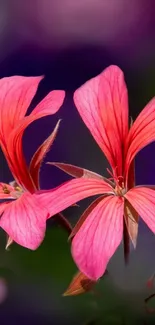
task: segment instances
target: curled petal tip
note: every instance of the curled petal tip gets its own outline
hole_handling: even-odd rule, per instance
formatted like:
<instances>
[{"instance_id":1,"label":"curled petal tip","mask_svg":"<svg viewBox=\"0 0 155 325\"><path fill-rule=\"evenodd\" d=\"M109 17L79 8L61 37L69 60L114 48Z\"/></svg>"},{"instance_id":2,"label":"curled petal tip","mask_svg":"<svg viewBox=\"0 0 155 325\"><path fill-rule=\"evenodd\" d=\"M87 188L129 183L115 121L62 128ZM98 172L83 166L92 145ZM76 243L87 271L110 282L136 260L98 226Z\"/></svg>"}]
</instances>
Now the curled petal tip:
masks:
<instances>
[{"instance_id":1,"label":"curled petal tip","mask_svg":"<svg viewBox=\"0 0 155 325\"><path fill-rule=\"evenodd\" d=\"M9 236L7 240L6 247L4 248L8 251L10 247L10 246L13 242L13 239Z\"/></svg>"},{"instance_id":2,"label":"curled petal tip","mask_svg":"<svg viewBox=\"0 0 155 325\"><path fill-rule=\"evenodd\" d=\"M90 279L84 274L81 272L79 270L73 278L70 284L67 289L63 294L63 296L73 296L85 293L91 291L96 283L97 282Z\"/></svg>"},{"instance_id":3,"label":"curled petal tip","mask_svg":"<svg viewBox=\"0 0 155 325\"><path fill-rule=\"evenodd\" d=\"M30 164L29 171L34 182L37 188L39 188L39 174L41 166L42 163L44 158L52 145L56 137L59 127L61 120L62 119L59 119L53 131L49 137L44 141L35 153L32 158Z\"/></svg>"},{"instance_id":4,"label":"curled petal tip","mask_svg":"<svg viewBox=\"0 0 155 325\"><path fill-rule=\"evenodd\" d=\"M63 297L70 296L70 294L68 292L68 290L66 291L62 294Z\"/></svg>"},{"instance_id":5,"label":"curled petal tip","mask_svg":"<svg viewBox=\"0 0 155 325\"><path fill-rule=\"evenodd\" d=\"M134 250L135 249L136 249L137 244L137 240L136 240L132 242Z\"/></svg>"}]
</instances>

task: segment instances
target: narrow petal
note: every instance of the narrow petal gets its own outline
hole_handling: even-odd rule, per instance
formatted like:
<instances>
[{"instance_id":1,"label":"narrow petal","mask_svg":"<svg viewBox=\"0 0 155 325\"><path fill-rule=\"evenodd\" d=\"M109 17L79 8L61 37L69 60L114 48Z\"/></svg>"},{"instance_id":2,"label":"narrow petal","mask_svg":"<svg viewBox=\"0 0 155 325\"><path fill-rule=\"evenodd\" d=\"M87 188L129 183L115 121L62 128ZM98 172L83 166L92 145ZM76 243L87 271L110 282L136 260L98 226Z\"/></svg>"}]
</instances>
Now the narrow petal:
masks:
<instances>
[{"instance_id":1,"label":"narrow petal","mask_svg":"<svg viewBox=\"0 0 155 325\"><path fill-rule=\"evenodd\" d=\"M138 226L139 216L138 214L132 206L128 201L125 202L124 211L124 217L126 224L127 230L134 247L135 248L136 248L138 233Z\"/></svg>"},{"instance_id":2,"label":"narrow petal","mask_svg":"<svg viewBox=\"0 0 155 325\"><path fill-rule=\"evenodd\" d=\"M55 166L63 171L69 175L76 178L90 178L103 179L110 183L112 183L109 180L102 176L96 173L86 169L73 165L64 163L56 162L48 162L47 164Z\"/></svg>"},{"instance_id":3,"label":"narrow petal","mask_svg":"<svg viewBox=\"0 0 155 325\"><path fill-rule=\"evenodd\" d=\"M43 77L42 76L36 77L13 76L12 77L8 77L0 79L0 139L4 139L6 145L7 143L8 137L13 129L17 126L18 122L23 119L30 104L37 90L39 83Z\"/></svg>"},{"instance_id":4,"label":"narrow petal","mask_svg":"<svg viewBox=\"0 0 155 325\"><path fill-rule=\"evenodd\" d=\"M135 187L127 192L125 195L126 198L134 208L147 225L152 231L153 232L155 233L155 191L151 189L143 187Z\"/></svg>"},{"instance_id":5,"label":"narrow petal","mask_svg":"<svg viewBox=\"0 0 155 325\"><path fill-rule=\"evenodd\" d=\"M9 236L7 236L7 240L5 248L7 250L9 250L10 247L13 243L13 241L11 237Z\"/></svg>"},{"instance_id":6,"label":"narrow petal","mask_svg":"<svg viewBox=\"0 0 155 325\"><path fill-rule=\"evenodd\" d=\"M65 92L63 91L52 91L42 100L30 115L24 118L12 132L10 136L9 135L8 143L7 143L10 159L12 163L13 167L13 170L11 170L15 178L19 183L21 185L26 189L32 193L34 192L35 188L35 184L34 184L31 176L28 172L26 164L23 153L22 144L22 138L24 131L29 124L38 119L47 115L53 114L59 109L63 102L65 96ZM50 103L51 100L51 105Z\"/></svg>"},{"instance_id":7,"label":"narrow petal","mask_svg":"<svg viewBox=\"0 0 155 325\"><path fill-rule=\"evenodd\" d=\"M17 243L27 248L34 250L38 248L44 238L46 227L47 212L36 198L32 195L28 193L24 193L19 199L13 202L9 203L2 216L0 220L0 227L4 229L11 239Z\"/></svg>"},{"instance_id":8,"label":"narrow petal","mask_svg":"<svg viewBox=\"0 0 155 325\"><path fill-rule=\"evenodd\" d=\"M126 152L126 175L133 159L138 152L147 145L153 141L155 141L155 98L153 98L146 106L139 115L133 124L133 125L130 130L128 136L126 140L125 148Z\"/></svg>"},{"instance_id":9,"label":"narrow petal","mask_svg":"<svg viewBox=\"0 0 155 325\"><path fill-rule=\"evenodd\" d=\"M110 196L103 199L94 209L87 218L83 224L78 232L73 239L72 244L72 254L75 261L80 271L93 280L99 279L104 273L106 269L108 263L110 259L116 250L120 243L122 239L123 231L123 217L124 203L123 198L116 196Z\"/></svg>"},{"instance_id":10,"label":"narrow petal","mask_svg":"<svg viewBox=\"0 0 155 325\"><path fill-rule=\"evenodd\" d=\"M96 281L94 281L90 280L87 276L79 271L78 271L74 277L73 278L70 284L67 289L63 295L64 296L73 296L88 292L89 290L90 292L96 283Z\"/></svg>"},{"instance_id":11,"label":"narrow petal","mask_svg":"<svg viewBox=\"0 0 155 325\"><path fill-rule=\"evenodd\" d=\"M86 179L80 178L78 179L74 179L64 183L53 190L42 191L38 191L40 192L34 194L34 195L40 203L48 209L50 216L52 216L62 211L77 202L88 197L89 197L101 194L113 194L113 190L109 184L107 184L104 180L90 179Z\"/></svg>"},{"instance_id":12,"label":"narrow petal","mask_svg":"<svg viewBox=\"0 0 155 325\"><path fill-rule=\"evenodd\" d=\"M126 84L125 84L123 72L116 66L110 66L101 73L101 74L87 82L74 93L74 102L84 122L90 131L96 141L106 156L114 171L117 166L118 175L121 175L122 169L122 150L128 131L128 98Z\"/></svg>"},{"instance_id":13,"label":"narrow petal","mask_svg":"<svg viewBox=\"0 0 155 325\"><path fill-rule=\"evenodd\" d=\"M60 120L59 120L56 125L52 133L42 144L35 153L32 158L30 164L29 171L34 182L37 189L38 188L39 190L39 173L41 165L45 156L49 150L54 141L57 134L60 122Z\"/></svg>"},{"instance_id":14,"label":"narrow petal","mask_svg":"<svg viewBox=\"0 0 155 325\"><path fill-rule=\"evenodd\" d=\"M93 201L83 213L73 229L69 237L69 239L73 238L79 230L86 219L91 212L98 204L102 199L103 201L104 196L100 196L100 197Z\"/></svg>"}]
</instances>

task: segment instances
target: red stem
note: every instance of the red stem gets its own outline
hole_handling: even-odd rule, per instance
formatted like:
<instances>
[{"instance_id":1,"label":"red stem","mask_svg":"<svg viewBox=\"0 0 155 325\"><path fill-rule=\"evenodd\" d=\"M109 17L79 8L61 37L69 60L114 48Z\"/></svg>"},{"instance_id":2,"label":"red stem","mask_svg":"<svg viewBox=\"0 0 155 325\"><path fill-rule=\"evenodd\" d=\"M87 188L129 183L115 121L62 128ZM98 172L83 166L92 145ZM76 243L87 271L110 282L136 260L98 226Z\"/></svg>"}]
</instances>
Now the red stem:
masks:
<instances>
[{"instance_id":1,"label":"red stem","mask_svg":"<svg viewBox=\"0 0 155 325\"><path fill-rule=\"evenodd\" d=\"M68 232L69 236L72 230L72 227L68 220L64 217L62 213L59 213L54 216L54 217L57 223L61 225L61 226Z\"/></svg>"},{"instance_id":2,"label":"red stem","mask_svg":"<svg viewBox=\"0 0 155 325\"><path fill-rule=\"evenodd\" d=\"M125 264L127 265L129 262L130 246L130 241L128 232L127 227L124 219L123 237L124 245L124 256Z\"/></svg>"}]
</instances>

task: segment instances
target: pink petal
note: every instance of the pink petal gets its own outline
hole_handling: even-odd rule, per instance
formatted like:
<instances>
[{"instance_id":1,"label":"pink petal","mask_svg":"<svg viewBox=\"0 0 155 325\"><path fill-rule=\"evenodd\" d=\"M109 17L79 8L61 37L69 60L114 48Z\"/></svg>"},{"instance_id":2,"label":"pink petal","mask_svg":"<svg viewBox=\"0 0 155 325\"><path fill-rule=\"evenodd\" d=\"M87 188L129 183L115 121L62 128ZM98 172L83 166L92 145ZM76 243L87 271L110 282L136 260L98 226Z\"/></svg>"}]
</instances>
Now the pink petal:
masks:
<instances>
[{"instance_id":1,"label":"pink petal","mask_svg":"<svg viewBox=\"0 0 155 325\"><path fill-rule=\"evenodd\" d=\"M17 126L19 121L23 119L30 104L37 90L39 83L43 77L42 76L36 77L13 76L12 77L8 77L0 79L0 90L1 88L0 97L0 138L7 144L8 137L13 129Z\"/></svg>"},{"instance_id":2,"label":"pink petal","mask_svg":"<svg viewBox=\"0 0 155 325\"><path fill-rule=\"evenodd\" d=\"M154 287L155 273L153 273L149 279L147 280L147 284L146 282L148 288L151 289Z\"/></svg>"},{"instance_id":3,"label":"pink petal","mask_svg":"<svg viewBox=\"0 0 155 325\"><path fill-rule=\"evenodd\" d=\"M56 162L49 162L46 164L49 164L55 166L68 174L74 177L79 178L79 177L86 178L92 178L103 179L105 178L96 173L86 169L69 164ZM108 182L108 179L107 180Z\"/></svg>"},{"instance_id":4,"label":"pink petal","mask_svg":"<svg viewBox=\"0 0 155 325\"><path fill-rule=\"evenodd\" d=\"M19 143L12 142L10 147L10 143L7 144L7 149L9 151L4 151L6 147L2 146L1 146L7 160L9 168L10 168L12 174L18 185L22 187L23 189L27 190L32 193L36 190L35 185L33 182L33 180L28 170L23 151L22 143L22 139L21 137L21 142ZM20 157L18 160L18 154L20 151ZM14 131L12 131L12 133L13 135ZM13 136L12 139L13 141Z\"/></svg>"},{"instance_id":5,"label":"pink petal","mask_svg":"<svg viewBox=\"0 0 155 325\"><path fill-rule=\"evenodd\" d=\"M60 120L59 120L56 125L53 132L52 133L42 144L35 153L32 158L30 164L29 170L32 178L37 188L39 189L39 173L42 162L45 156L53 143L58 131L59 126L60 122Z\"/></svg>"},{"instance_id":6,"label":"pink petal","mask_svg":"<svg viewBox=\"0 0 155 325\"><path fill-rule=\"evenodd\" d=\"M113 190L112 187L103 180L93 179L86 179L80 178L78 179L73 179L63 184L52 190L42 191L40 191L34 195L40 203L40 204L44 206L48 209L50 216L52 216L62 211L77 202L88 197L101 194L113 194Z\"/></svg>"},{"instance_id":7,"label":"pink petal","mask_svg":"<svg viewBox=\"0 0 155 325\"><path fill-rule=\"evenodd\" d=\"M73 239L72 244L72 254L75 261L80 271L89 277L90 279L95 280L99 279L104 273L106 269L108 263L110 259L116 250L120 243L122 239L123 231L123 218L124 202L123 198L116 196L110 196L103 199L94 209L87 218L83 224L78 232Z\"/></svg>"},{"instance_id":8,"label":"pink petal","mask_svg":"<svg viewBox=\"0 0 155 325\"><path fill-rule=\"evenodd\" d=\"M40 245L44 238L46 227L47 211L34 196L28 193L24 193L19 199L13 202L9 203L2 216L0 220L0 227L4 229L11 239L17 243L25 247L33 250L37 249L39 245Z\"/></svg>"},{"instance_id":9,"label":"pink petal","mask_svg":"<svg viewBox=\"0 0 155 325\"><path fill-rule=\"evenodd\" d=\"M64 101L65 95L65 91L61 90L54 90L50 92L49 92L47 96L37 105L30 115L34 117L34 121L35 120L41 117L54 114L59 110L62 105Z\"/></svg>"},{"instance_id":10,"label":"pink petal","mask_svg":"<svg viewBox=\"0 0 155 325\"><path fill-rule=\"evenodd\" d=\"M125 197L130 203L134 208L150 229L155 233L155 191L151 189L143 187L135 187L127 192L125 195Z\"/></svg>"},{"instance_id":11,"label":"pink petal","mask_svg":"<svg viewBox=\"0 0 155 325\"><path fill-rule=\"evenodd\" d=\"M153 141L155 141L155 98L153 98L146 106L139 115L133 124L133 125L130 130L128 136L126 140L125 148L126 152L126 166L125 170L127 175L129 167L133 159L138 152L144 147Z\"/></svg>"},{"instance_id":12,"label":"pink petal","mask_svg":"<svg viewBox=\"0 0 155 325\"><path fill-rule=\"evenodd\" d=\"M30 115L24 118L14 130L9 137L7 145L8 145L8 149L10 153L10 158L12 162L14 170L12 170L13 173L15 177L19 184L32 193L34 192L35 188L35 184L34 184L30 174L28 174L27 168L23 154L22 145L22 138L24 131L29 124L38 119L47 115L53 114L59 109L63 102L65 96L65 92L64 91L60 91L56 90L58 91L51 91L38 105Z\"/></svg>"},{"instance_id":13,"label":"pink petal","mask_svg":"<svg viewBox=\"0 0 155 325\"><path fill-rule=\"evenodd\" d=\"M16 148L12 147L10 148L8 144L10 135L14 129L18 126L23 119L30 104L37 90L39 83L43 77L32 77L14 76L12 77L7 77L0 80L0 87L1 91L0 94L0 143L4 154L7 160L10 169L16 180L18 181L18 175L23 172L25 176L27 186L32 190L34 189L34 185L33 185L27 170L26 164L24 162L22 167L16 164L15 158L12 157L12 150L14 155L15 155Z\"/></svg>"},{"instance_id":14,"label":"pink petal","mask_svg":"<svg viewBox=\"0 0 155 325\"><path fill-rule=\"evenodd\" d=\"M4 211L8 205L10 203L8 202L4 202L0 203L0 217L1 215Z\"/></svg>"},{"instance_id":15,"label":"pink petal","mask_svg":"<svg viewBox=\"0 0 155 325\"><path fill-rule=\"evenodd\" d=\"M101 73L101 74L87 82L74 93L74 102L84 122L90 131L96 141L106 156L114 171L116 167L119 175L122 173L122 150L128 131L128 100L126 84L125 84L123 72L116 66L110 66Z\"/></svg>"}]
</instances>

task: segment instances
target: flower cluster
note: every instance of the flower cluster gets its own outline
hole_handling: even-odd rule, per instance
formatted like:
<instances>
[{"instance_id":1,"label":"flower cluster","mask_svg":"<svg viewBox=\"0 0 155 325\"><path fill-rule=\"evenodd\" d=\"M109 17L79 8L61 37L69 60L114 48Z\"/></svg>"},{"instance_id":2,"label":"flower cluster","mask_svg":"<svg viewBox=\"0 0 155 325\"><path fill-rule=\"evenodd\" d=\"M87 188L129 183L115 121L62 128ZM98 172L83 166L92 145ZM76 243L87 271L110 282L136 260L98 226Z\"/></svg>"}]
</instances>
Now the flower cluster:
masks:
<instances>
[{"instance_id":1,"label":"flower cluster","mask_svg":"<svg viewBox=\"0 0 155 325\"><path fill-rule=\"evenodd\" d=\"M39 182L39 171L45 155L50 148L57 134L60 122L59 120L51 134L36 151L32 158L29 166L27 166L23 152L22 138L25 130L33 121L45 116L56 113L63 104L65 92L61 90L51 91L33 110L30 115L26 115L27 110L36 92L42 77L30 77L16 76L0 79L0 145L14 179L10 184L0 183L0 199L4 201L0 205L0 226L8 235L8 243L13 241L25 247L33 250L37 249L43 240L45 235L47 219L51 217L83 199L96 195L99 195L84 212L70 234L72 256L79 270L87 277L93 281L97 280L105 273L108 262L122 241L125 229L135 248L138 234L138 221L139 215L150 229L155 233L155 192L153 187L143 186L135 186L134 177L134 159L137 153L148 144L155 140L155 98L150 101L142 111L134 122L130 122L128 108L128 95L123 73L117 66L110 66L99 75L87 82L75 91L73 99L78 112L111 166L108 178L85 169L73 165L56 162L52 164L74 177L72 179L51 190L40 189Z\"/></svg>"}]
</instances>

